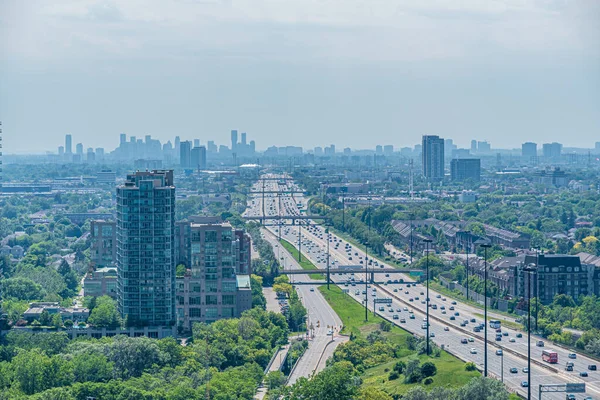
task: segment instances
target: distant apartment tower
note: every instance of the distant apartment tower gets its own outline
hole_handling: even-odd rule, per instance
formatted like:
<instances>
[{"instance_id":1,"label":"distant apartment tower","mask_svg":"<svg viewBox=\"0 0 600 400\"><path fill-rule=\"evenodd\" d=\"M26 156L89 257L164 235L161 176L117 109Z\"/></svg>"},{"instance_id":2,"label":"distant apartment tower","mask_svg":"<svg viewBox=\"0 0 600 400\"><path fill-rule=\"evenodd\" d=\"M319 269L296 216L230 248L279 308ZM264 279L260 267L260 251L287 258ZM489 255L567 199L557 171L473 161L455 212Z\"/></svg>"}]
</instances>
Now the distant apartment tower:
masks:
<instances>
[{"instance_id":1,"label":"distant apartment tower","mask_svg":"<svg viewBox=\"0 0 600 400\"><path fill-rule=\"evenodd\" d=\"M231 148L232 152L236 152L237 148L238 136L238 131L236 130L231 130Z\"/></svg>"},{"instance_id":2,"label":"distant apartment tower","mask_svg":"<svg viewBox=\"0 0 600 400\"><path fill-rule=\"evenodd\" d=\"M67 134L66 136L65 134L65 153L68 155L72 154L72 136L71 134Z\"/></svg>"},{"instance_id":3,"label":"distant apartment tower","mask_svg":"<svg viewBox=\"0 0 600 400\"><path fill-rule=\"evenodd\" d=\"M444 178L444 139L434 135L424 135L422 139L422 153L423 175L429 179L439 180Z\"/></svg>"},{"instance_id":4,"label":"distant apartment tower","mask_svg":"<svg viewBox=\"0 0 600 400\"><path fill-rule=\"evenodd\" d=\"M191 147L192 143L189 141L182 141L184 142L180 142L180 166L183 168L190 168L191 164Z\"/></svg>"},{"instance_id":5,"label":"distant apartment tower","mask_svg":"<svg viewBox=\"0 0 600 400\"><path fill-rule=\"evenodd\" d=\"M491 152L491 145L486 141L478 141L477 144L477 149L479 153L487 153Z\"/></svg>"},{"instance_id":6,"label":"distant apartment tower","mask_svg":"<svg viewBox=\"0 0 600 400\"><path fill-rule=\"evenodd\" d=\"M549 159L558 158L561 156L562 150L562 144L555 142L551 143L547 143L543 144L543 154L544 158Z\"/></svg>"},{"instance_id":7,"label":"distant apartment tower","mask_svg":"<svg viewBox=\"0 0 600 400\"><path fill-rule=\"evenodd\" d=\"M90 258L94 268L100 268L112 266L115 266L117 250L116 231L116 221L95 220L91 220L90 225Z\"/></svg>"},{"instance_id":8,"label":"distant apartment tower","mask_svg":"<svg viewBox=\"0 0 600 400\"><path fill-rule=\"evenodd\" d=\"M480 181L481 175L481 164L480 159L474 158L464 158L462 159L452 159L450 164L451 176L451 181L465 181L469 180L474 181Z\"/></svg>"},{"instance_id":9,"label":"distant apartment tower","mask_svg":"<svg viewBox=\"0 0 600 400\"><path fill-rule=\"evenodd\" d=\"M117 290L118 308L122 317L127 318L129 325L144 326L169 326L175 323L175 256L174 248L175 190L172 170L155 170L150 172L138 172L128 175L123 185L117 187L116 195L117 199Z\"/></svg>"},{"instance_id":10,"label":"distant apartment tower","mask_svg":"<svg viewBox=\"0 0 600 400\"><path fill-rule=\"evenodd\" d=\"M196 169L205 169L206 167L206 149L203 145L199 147L194 147L191 151L191 168Z\"/></svg>"},{"instance_id":11,"label":"distant apartment tower","mask_svg":"<svg viewBox=\"0 0 600 400\"><path fill-rule=\"evenodd\" d=\"M383 146L381 145L376 145L375 152L377 154L383 154Z\"/></svg>"},{"instance_id":12,"label":"distant apartment tower","mask_svg":"<svg viewBox=\"0 0 600 400\"><path fill-rule=\"evenodd\" d=\"M477 153L478 148L477 147L477 141L475 140L471 140L471 152L472 154Z\"/></svg>"},{"instance_id":13,"label":"distant apartment tower","mask_svg":"<svg viewBox=\"0 0 600 400\"><path fill-rule=\"evenodd\" d=\"M537 156L537 143L530 142L526 142L522 144L522 157L526 159L527 160L535 159Z\"/></svg>"},{"instance_id":14,"label":"distant apartment tower","mask_svg":"<svg viewBox=\"0 0 600 400\"><path fill-rule=\"evenodd\" d=\"M65 152L64 150L64 146L59 146L58 149L58 153L59 157L63 157Z\"/></svg>"},{"instance_id":15,"label":"distant apartment tower","mask_svg":"<svg viewBox=\"0 0 600 400\"><path fill-rule=\"evenodd\" d=\"M394 146L392 145L385 145L383 148L383 152L385 156L392 156L394 151Z\"/></svg>"},{"instance_id":16,"label":"distant apartment tower","mask_svg":"<svg viewBox=\"0 0 600 400\"><path fill-rule=\"evenodd\" d=\"M183 246L180 252L186 254L183 258L189 258L189 265L190 273L184 277L177 279L177 324L185 329L190 329L193 322L212 322L222 318L230 318L239 316L243 311L251 307L251 293L243 288L249 289L249 283L250 247L250 238L246 233L234 231L229 223L206 223L188 222L178 224L180 231L190 236L186 239L178 240L178 246Z\"/></svg>"}]
</instances>

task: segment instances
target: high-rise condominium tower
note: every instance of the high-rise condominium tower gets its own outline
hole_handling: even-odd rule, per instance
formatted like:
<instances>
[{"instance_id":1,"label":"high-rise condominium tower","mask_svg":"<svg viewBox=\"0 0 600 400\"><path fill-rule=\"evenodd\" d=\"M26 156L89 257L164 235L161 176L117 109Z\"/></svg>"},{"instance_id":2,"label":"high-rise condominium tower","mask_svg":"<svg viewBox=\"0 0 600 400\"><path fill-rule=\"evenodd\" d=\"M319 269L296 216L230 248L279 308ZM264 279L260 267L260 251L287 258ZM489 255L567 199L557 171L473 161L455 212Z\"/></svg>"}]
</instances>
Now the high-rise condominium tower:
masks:
<instances>
[{"instance_id":1,"label":"high-rise condominium tower","mask_svg":"<svg viewBox=\"0 0 600 400\"><path fill-rule=\"evenodd\" d=\"M175 188L173 182L173 171L156 170L149 172L138 172L127 175L125 183L117 188L117 290L118 308L121 315L130 325L147 326L169 326L175 323L175 262L174 239L175 205Z\"/></svg>"}]
</instances>

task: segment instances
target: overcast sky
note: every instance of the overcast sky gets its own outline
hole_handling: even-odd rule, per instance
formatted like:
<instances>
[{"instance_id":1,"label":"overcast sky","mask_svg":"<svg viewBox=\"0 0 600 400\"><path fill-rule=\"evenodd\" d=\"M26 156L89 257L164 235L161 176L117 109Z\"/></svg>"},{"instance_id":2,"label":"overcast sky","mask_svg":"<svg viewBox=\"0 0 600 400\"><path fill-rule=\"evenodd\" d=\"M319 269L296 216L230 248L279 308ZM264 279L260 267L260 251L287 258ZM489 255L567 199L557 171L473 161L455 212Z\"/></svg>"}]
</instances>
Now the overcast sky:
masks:
<instances>
[{"instance_id":1,"label":"overcast sky","mask_svg":"<svg viewBox=\"0 0 600 400\"><path fill-rule=\"evenodd\" d=\"M397 147L418 143L422 134L437 134L466 147L472 138L491 141L493 147L519 147L523 141L559 141L568 146L591 147L600 139L600 0L181 0L75 1L0 0L0 118L3 122L5 153L55 151L67 132L86 147L116 147L120 131L137 137L149 134L163 142L179 134L184 139L198 138L228 144L230 129L245 130L260 150L272 145L299 145L306 148L334 143L339 147L372 148L377 144L392 144Z\"/></svg>"}]
</instances>

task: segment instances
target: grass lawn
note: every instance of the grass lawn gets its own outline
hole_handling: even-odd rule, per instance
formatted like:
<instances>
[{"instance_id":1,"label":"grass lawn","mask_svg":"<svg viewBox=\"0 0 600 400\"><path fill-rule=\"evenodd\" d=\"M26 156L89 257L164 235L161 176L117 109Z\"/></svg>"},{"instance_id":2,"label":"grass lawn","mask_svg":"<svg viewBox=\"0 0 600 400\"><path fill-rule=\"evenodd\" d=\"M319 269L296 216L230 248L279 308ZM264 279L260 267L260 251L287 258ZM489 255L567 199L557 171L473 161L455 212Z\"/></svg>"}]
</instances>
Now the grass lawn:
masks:
<instances>
[{"instance_id":1,"label":"grass lawn","mask_svg":"<svg viewBox=\"0 0 600 400\"><path fill-rule=\"evenodd\" d=\"M437 374L432 377L433 382L425 388L432 388L438 386L446 387L444 386L458 387L462 386L474 377L480 376L479 371L466 371L464 367L464 363L446 352L442 350L440 358L432 358L425 355L418 356L420 363L431 360L437 366ZM375 387L385 391L390 394L405 394L410 388L422 384L420 383L408 384L404 383L404 376L402 373L399 378L391 381L388 379L389 373L398 359L397 359L366 370L362 376L364 387ZM405 362L417 356L413 354L399 358Z\"/></svg>"},{"instance_id":2,"label":"grass lawn","mask_svg":"<svg viewBox=\"0 0 600 400\"><path fill-rule=\"evenodd\" d=\"M289 242L283 239L282 238L280 242L284 248L291 254L294 259L298 260L298 250ZM317 270L318 268L304 255L303 255L299 264L300 264L301 268L305 270ZM325 279L324 274L309 274L309 278L317 280L321 280Z\"/></svg>"},{"instance_id":3,"label":"grass lawn","mask_svg":"<svg viewBox=\"0 0 600 400\"><path fill-rule=\"evenodd\" d=\"M466 371L463 362L443 350L439 358L430 358L425 355L417 356L416 353L406 347L406 339L412 334L394 325L390 332L382 332L388 339L401 345L404 349L399 355L398 359L367 369L363 375L363 387L376 387L385 391L390 394L404 394L412 387L420 383L405 384L403 374L397 380L389 381L388 376L394 365L399 359L406 361L411 358L418 357L422 363L430 359L434 362L437 368L437 373L433 378L433 383L426 387L447 386L458 387L464 385L472 378L480 375L478 371ZM339 287L332 286L330 290L325 287L319 287L320 291L344 323L343 333L364 336L378 328L383 319L369 311L368 315L369 321L364 322L364 307L342 291Z\"/></svg>"}]
</instances>

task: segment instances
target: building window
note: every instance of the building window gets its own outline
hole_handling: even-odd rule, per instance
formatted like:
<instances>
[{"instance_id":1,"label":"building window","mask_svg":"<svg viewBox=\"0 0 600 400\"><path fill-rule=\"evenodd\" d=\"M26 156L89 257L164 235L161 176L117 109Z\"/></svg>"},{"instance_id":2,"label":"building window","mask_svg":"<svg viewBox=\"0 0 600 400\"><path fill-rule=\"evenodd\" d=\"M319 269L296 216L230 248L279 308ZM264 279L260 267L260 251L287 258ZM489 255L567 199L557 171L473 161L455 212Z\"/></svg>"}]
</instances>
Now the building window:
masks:
<instances>
[{"instance_id":1,"label":"building window","mask_svg":"<svg viewBox=\"0 0 600 400\"><path fill-rule=\"evenodd\" d=\"M206 231L205 234L205 242L207 242L212 243L217 241L217 232L215 231Z\"/></svg>"},{"instance_id":2,"label":"building window","mask_svg":"<svg viewBox=\"0 0 600 400\"><path fill-rule=\"evenodd\" d=\"M189 300L189 304L192 305L200 305L201 303L201 298L199 297L190 297Z\"/></svg>"},{"instance_id":3,"label":"building window","mask_svg":"<svg viewBox=\"0 0 600 400\"><path fill-rule=\"evenodd\" d=\"M222 304L225 305L234 305L235 303L235 295L223 295L222 298Z\"/></svg>"},{"instance_id":4,"label":"building window","mask_svg":"<svg viewBox=\"0 0 600 400\"><path fill-rule=\"evenodd\" d=\"M206 298L206 304L209 305L216 305L217 303L217 296L215 295L207 295Z\"/></svg>"},{"instance_id":5,"label":"building window","mask_svg":"<svg viewBox=\"0 0 600 400\"><path fill-rule=\"evenodd\" d=\"M222 284L222 291L225 292L235 292L236 290L236 282L227 281L223 281Z\"/></svg>"},{"instance_id":6,"label":"building window","mask_svg":"<svg viewBox=\"0 0 600 400\"><path fill-rule=\"evenodd\" d=\"M190 317L195 318L200 318L201 316L201 309L199 308L191 308L189 309L190 315Z\"/></svg>"},{"instance_id":7,"label":"building window","mask_svg":"<svg viewBox=\"0 0 600 400\"><path fill-rule=\"evenodd\" d=\"M231 241L232 239L232 231L223 231L221 234L222 241Z\"/></svg>"},{"instance_id":8,"label":"building window","mask_svg":"<svg viewBox=\"0 0 600 400\"><path fill-rule=\"evenodd\" d=\"M229 307L225 308L222 308L222 317L225 318L232 318L234 315L233 308Z\"/></svg>"},{"instance_id":9,"label":"building window","mask_svg":"<svg viewBox=\"0 0 600 400\"><path fill-rule=\"evenodd\" d=\"M216 293L217 291L217 282L215 281L208 281L206 282L205 283L206 291Z\"/></svg>"},{"instance_id":10,"label":"building window","mask_svg":"<svg viewBox=\"0 0 600 400\"><path fill-rule=\"evenodd\" d=\"M218 309L216 308L207 308L205 318L208 319L216 319L218 316Z\"/></svg>"},{"instance_id":11,"label":"building window","mask_svg":"<svg viewBox=\"0 0 600 400\"><path fill-rule=\"evenodd\" d=\"M199 293L201 290L201 286L198 284L194 284L192 287L192 292L194 292Z\"/></svg>"}]
</instances>

